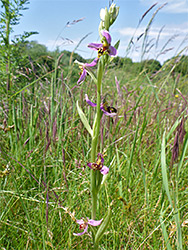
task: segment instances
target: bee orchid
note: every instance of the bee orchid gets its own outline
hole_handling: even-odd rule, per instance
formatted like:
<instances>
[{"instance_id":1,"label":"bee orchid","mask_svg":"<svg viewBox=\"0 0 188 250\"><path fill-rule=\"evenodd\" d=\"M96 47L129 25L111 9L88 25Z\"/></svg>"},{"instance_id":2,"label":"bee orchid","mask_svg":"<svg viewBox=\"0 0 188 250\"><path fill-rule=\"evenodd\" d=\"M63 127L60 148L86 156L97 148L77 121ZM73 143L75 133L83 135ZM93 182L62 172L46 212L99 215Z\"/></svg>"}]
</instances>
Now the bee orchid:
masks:
<instances>
[{"instance_id":1,"label":"bee orchid","mask_svg":"<svg viewBox=\"0 0 188 250\"><path fill-rule=\"evenodd\" d=\"M101 174L105 175L108 174L109 170L109 168L103 165L104 161L103 155L100 153L98 153L98 155L96 163L87 163L87 166L93 170L98 170L102 173Z\"/></svg>"},{"instance_id":2,"label":"bee orchid","mask_svg":"<svg viewBox=\"0 0 188 250\"><path fill-rule=\"evenodd\" d=\"M103 37L103 42L101 43L91 43L87 46L90 48L94 50L98 51L98 58L102 55L106 53L110 55L111 56L115 56L117 55L117 51L115 47L111 46L111 37L108 31L107 30L103 30L102 29L101 34Z\"/></svg>"},{"instance_id":3,"label":"bee orchid","mask_svg":"<svg viewBox=\"0 0 188 250\"><path fill-rule=\"evenodd\" d=\"M117 111L114 107L108 106L106 102L102 102L100 106L101 111L106 115L112 117L117 115ZM89 99L87 94L85 94L85 99L88 104L93 107L96 107L97 105L98 104L94 103Z\"/></svg>"},{"instance_id":4,"label":"bee orchid","mask_svg":"<svg viewBox=\"0 0 188 250\"><path fill-rule=\"evenodd\" d=\"M100 225L103 219L102 219L98 221L87 218L87 219L76 220L76 222L81 226L79 227L81 231L83 229L84 231L80 233L73 233L73 235L78 236L80 236L86 233L88 229L88 225L95 226L96 226Z\"/></svg>"},{"instance_id":5,"label":"bee orchid","mask_svg":"<svg viewBox=\"0 0 188 250\"><path fill-rule=\"evenodd\" d=\"M78 79L77 84L79 85L85 80L87 73L87 68L88 68L92 67L96 65L98 61L98 58L96 58L90 63L81 63L76 60L75 62L78 63L81 70L80 74L80 78Z\"/></svg>"}]
</instances>

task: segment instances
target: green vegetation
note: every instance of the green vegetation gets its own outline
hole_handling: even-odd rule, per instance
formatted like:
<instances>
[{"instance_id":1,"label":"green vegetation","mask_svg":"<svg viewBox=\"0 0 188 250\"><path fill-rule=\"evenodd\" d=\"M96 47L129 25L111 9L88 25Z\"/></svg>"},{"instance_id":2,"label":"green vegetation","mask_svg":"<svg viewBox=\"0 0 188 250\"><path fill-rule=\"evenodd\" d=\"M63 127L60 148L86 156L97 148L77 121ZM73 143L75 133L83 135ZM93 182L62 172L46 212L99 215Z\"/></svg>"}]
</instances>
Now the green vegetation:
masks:
<instances>
[{"instance_id":1,"label":"green vegetation","mask_svg":"<svg viewBox=\"0 0 188 250\"><path fill-rule=\"evenodd\" d=\"M91 140L81 122L76 107L76 100L79 100L79 105L84 111L90 123L93 123L94 110L86 104L84 97L85 92L94 102L96 98L96 87L88 78L79 88L76 83L79 77L79 68L74 64L74 60L85 61L78 54L65 51L49 52L46 47L35 42L29 42L24 38L22 42L18 41L6 47L2 39L0 51L5 57L1 57L0 120L0 249L92 249L91 237L87 235L83 237L76 237L72 235L79 229L70 216L74 211L76 218L86 217L91 213L89 202L91 198L89 181L90 171L86 165L89 159ZM105 165L109 167L108 182L103 183L101 198L98 205L100 213L97 218L106 213L105 209L107 201L112 204L112 218L100 244L100 249L150 249L154 250L173 249L186 249L188 242L188 216L187 212L188 200L188 161L187 84L188 78L187 73L188 63L187 56L178 56L161 64L155 60L133 63L131 59L117 57L111 62L104 80L104 92L110 94L107 96L109 104L117 109L118 113L116 118L103 117L100 133L102 148L105 148ZM119 88L117 88L114 74L119 82ZM11 51L7 60L7 50ZM21 59L17 60L19 53L21 53ZM5 65L9 65L9 71Z\"/></svg>"}]
</instances>

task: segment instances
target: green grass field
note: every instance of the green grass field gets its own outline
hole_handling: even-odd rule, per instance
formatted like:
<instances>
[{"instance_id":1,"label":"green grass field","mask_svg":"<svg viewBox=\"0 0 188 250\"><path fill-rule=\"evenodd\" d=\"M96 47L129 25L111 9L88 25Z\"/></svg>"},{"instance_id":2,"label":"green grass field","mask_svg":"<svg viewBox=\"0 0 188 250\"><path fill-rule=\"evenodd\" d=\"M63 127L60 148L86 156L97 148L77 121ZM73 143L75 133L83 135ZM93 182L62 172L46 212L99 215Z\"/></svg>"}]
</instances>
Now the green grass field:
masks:
<instances>
[{"instance_id":1,"label":"green grass field","mask_svg":"<svg viewBox=\"0 0 188 250\"><path fill-rule=\"evenodd\" d=\"M109 94L108 99L109 103L119 111L116 118L103 117L100 134L101 140L100 146L105 152L105 163L110 169L109 173L100 193L99 212L97 219L105 215L107 205L113 202L111 221L100 244L100 249L176 249L181 240L184 250L188 243L188 224L187 195L188 167L187 148L188 138L186 133L187 129L187 97L185 91L188 77L180 76L176 85L177 75L172 75L169 69L163 69L155 75L148 74L143 71L139 74L135 74L121 68L110 67L104 79L103 88L104 92ZM87 106L84 100L85 92L95 100L95 86L89 79L79 87L71 90L69 83L72 76L70 71L65 79L60 78L63 67L58 69L56 78L45 77L37 80L28 88L18 91L15 95L3 100L6 105L1 107L1 147L0 244L2 249L87 249L92 248L91 236L87 235L79 237L73 236L73 232L78 231L78 227L69 215L75 211L76 218L87 217L90 213L90 170L86 165L89 160L90 146L90 138L79 118L75 103L79 99L79 104L83 109L90 123L92 124L94 112L93 108ZM179 138L177 158L173 160L175 147L174 141L177 134ZM118 94L114 75L118 79L120 87ZM69 214L62 208L68 208ZM184 139L179 141L183 133Z\"/></svg>"}]
</instances>

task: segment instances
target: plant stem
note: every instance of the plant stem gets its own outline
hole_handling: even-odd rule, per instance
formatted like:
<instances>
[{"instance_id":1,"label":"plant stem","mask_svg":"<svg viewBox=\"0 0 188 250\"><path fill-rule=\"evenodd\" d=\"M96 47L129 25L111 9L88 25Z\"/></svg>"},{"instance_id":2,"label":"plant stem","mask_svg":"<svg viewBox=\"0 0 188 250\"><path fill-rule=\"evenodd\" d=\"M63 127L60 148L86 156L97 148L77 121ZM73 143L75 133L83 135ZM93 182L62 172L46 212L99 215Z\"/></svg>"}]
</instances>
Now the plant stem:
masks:
<instances>
[{"instance_id":1,"label":"plant stem","mask_svg":"<svg viewBox=\"0 0 188 250\"><path fill-rule=\"evenodd\" d=\"M97 85L97 112L95 121L93 127L93 135L91 149L91 162L95 162L96 160L96 153L99 135L100 128L101 112L100 108L101 102L101 90L102 76L102 72L103 70L102 65L99 60L98 70ZM92 219L95 219L96 215L97 203L97 197L98 191L96 187L96 183L97 183L96 179L97 177L97 173L95 170L91 170L91 186L92 204Z\"/></svg>"},{"instance_id":2,"label":"plant stem","mask_svg":"<svg viewBox=\"0 0 188 250\"><path fill-rule=\"evenodd\" d=\"M98 250L99 244L98 243L94 245L94 250Z\"/></svg>"}]
</instances>

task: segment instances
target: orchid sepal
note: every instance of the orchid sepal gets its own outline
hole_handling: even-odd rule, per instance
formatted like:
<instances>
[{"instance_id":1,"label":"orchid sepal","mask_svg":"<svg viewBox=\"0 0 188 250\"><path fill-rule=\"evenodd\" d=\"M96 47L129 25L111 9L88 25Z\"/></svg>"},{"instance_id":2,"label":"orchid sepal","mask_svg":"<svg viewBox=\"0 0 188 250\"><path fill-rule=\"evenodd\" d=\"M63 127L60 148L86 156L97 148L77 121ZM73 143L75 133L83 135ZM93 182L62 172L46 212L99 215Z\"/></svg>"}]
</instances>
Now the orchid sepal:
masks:
<instances>
[{"instance_id":1,"label":"orchid sepal","mask_svg":"<svg viewBox=\"0 0 188 250\"><path fill-rule=\"evenodd\" d=\"M97 105L98 104L94 103L90 100L89 99L87 94L85 94L85 99L88 104L93 107L96 107Z\"/></svg>"}]
</instances>

